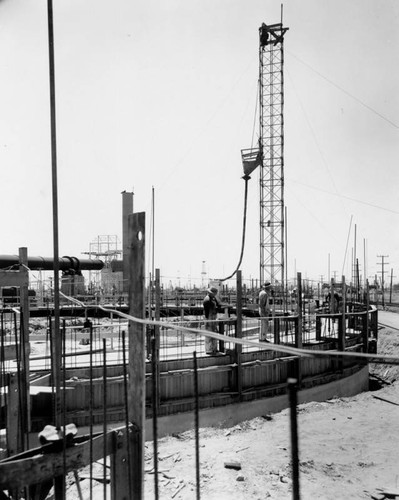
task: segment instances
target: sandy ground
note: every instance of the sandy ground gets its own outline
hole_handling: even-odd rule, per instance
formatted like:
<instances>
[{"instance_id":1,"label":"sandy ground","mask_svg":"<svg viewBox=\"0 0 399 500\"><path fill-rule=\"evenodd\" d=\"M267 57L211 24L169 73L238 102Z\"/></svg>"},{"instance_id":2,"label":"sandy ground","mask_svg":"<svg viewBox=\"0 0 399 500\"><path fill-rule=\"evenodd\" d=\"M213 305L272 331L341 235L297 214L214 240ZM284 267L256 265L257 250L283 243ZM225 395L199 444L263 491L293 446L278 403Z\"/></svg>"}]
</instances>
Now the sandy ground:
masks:
<instances>
[{"instance_id":1,"label":"sandy ground","mask_svg":"<svg viewBox=\"0 0 399 500\"><path fill-rule=\"evenodd\" d=\"M369 499L395 498L386 496L385 492L399 492L399 366L371 365L370 370L373 390L350 398L337 398L321 403L309 403L298 406L299 453L300 465L300 492L302 500ZM206 500L277 499L292 499L291 455L289 409L279 413L244 422L230 429L220 429L208 428L200 430L200 456L201 498ZM159 499L196 499L194 431L159 439ZM380 329L378 352L399 356L399 331L394 328ZM153 443L147 441L145 467L145 500L154 498ZM76 484L71 484L67 499L79 498L76 494ZM239 462L241 469L237 470L226 468L225 462ZM102 485L98 484L95 489L93 498L102 499ZM399 328L399 314L391 315L394 319L390 324ZM80 482L86 499L88 479ZM377 380L381 386L376 387Z\"/></svg>"},{"instance_id":2,"label":"sandy ground","mask_svg":"<svg viewBox=\"0 0 399 500\"><path fill-rule=\"evenodd\" d=\"M321 403L311 403L300 405L298 411L300 478L301 499L319 499L332 500L348 498L385 498L383 491L397 491L399 497L399 366L372 365L369 370L381 383L381 388L349 398L334 399ZM201 497L207 500L239 499L292 499L291 455L289 409L267 418L256 418L229 429L200 429ZM190 431L175 437L167 437L159 441L160 470L159 493L161 499L196 499L194 433ZM399 330L384 328L379 335L379 352L399 356ZM152 443L146 443L146 499L154 498L154 476L149 472L152 468ZM241 463L241 471L225 468L224 463L233 461ZM377 398L393 401L395 405Z\"/></svg>"}]
</instances>

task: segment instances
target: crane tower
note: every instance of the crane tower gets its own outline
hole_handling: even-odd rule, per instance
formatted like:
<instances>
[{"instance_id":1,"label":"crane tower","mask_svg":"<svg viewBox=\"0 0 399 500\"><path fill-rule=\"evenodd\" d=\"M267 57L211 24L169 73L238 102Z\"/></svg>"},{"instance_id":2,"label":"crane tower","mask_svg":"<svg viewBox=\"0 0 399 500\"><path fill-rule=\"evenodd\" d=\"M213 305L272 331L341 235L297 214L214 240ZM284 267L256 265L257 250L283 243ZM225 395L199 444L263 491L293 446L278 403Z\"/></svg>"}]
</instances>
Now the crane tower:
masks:
<instances>
[{"instance_id":1,"label":"crane tower","mask_svg":"<svg viewBox=\"0 0 399 500\"><path fill-rule=\"evenodd\" d=\"M261 283L267 280L274 284L284 284L284 278L284 126L283 108L284 104L283 83L283 71L284 53L283 48L284 36L288 28L284 28L282 23L267 25L263 23L259 30L259 100L260 104L259 119L260 123L259 140L259 148L262 153L263 159L260 169L260 277Z\"/></svg>"}]
</instances>

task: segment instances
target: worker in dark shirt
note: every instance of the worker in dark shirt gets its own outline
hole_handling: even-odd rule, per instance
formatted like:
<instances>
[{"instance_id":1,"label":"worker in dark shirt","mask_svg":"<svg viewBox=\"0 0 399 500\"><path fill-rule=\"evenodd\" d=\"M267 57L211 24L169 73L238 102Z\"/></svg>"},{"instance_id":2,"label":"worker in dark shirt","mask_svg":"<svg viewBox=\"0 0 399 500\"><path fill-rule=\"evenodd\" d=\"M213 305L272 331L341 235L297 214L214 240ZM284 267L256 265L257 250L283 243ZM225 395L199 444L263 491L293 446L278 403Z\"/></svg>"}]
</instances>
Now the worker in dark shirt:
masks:
<instances>
[{"instance_id":1,"label":"worker in dark shirt","mask_svg":"<svg viewBox=\"0 0 399 500\"><path fill-rule=\"evenodd\" d=\"M218 295L218 289L215 287L210 287L203 301L204 314L207 321L205 323L205 329L213 332L218 333L218 327L216 321L217 317L217 313L220 306L220 303ZM209 337L205 337L205 352L210 355L217 354L217 340L213 338Z\"/></svg>"}]
</instances>

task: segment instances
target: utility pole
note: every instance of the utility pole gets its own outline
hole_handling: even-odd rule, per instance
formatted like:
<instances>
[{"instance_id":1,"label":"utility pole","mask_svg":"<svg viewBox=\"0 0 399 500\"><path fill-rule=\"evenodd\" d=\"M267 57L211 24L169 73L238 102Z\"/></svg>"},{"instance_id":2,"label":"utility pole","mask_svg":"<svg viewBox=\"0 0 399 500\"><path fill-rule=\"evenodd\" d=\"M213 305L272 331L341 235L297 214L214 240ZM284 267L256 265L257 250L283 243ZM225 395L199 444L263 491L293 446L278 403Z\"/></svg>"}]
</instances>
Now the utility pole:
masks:
<instances>
[{"instance_id":1,"label":"utility pole","mask_svg":"<svg viewBox=\"0 0 399 500\"><path fill-rule=\"evenodd\" d=\"M388 255L378 255L377 258L381 258L381 262L377 262L377 265L381 265L381 271L378 272L381 274L381 278L382 298L382 303L383 309L385 306L385 299L384 295L385 285L384 277L385 271L385 266L389 264L384 259L390 256Z\"/></svg>"},{"instance_id":2,"label":"utility pole","mask_svg":"<svg viewBox=\"0 0 399 500\"><path fill-rule=\"evenodd\" d=\"M394 277L393 272L393 268L391 268L390 283L390 298L389 303L392 304L392 299L393 283L393 278L397 276L395 275Z\"/></svg>"}]
</instances>

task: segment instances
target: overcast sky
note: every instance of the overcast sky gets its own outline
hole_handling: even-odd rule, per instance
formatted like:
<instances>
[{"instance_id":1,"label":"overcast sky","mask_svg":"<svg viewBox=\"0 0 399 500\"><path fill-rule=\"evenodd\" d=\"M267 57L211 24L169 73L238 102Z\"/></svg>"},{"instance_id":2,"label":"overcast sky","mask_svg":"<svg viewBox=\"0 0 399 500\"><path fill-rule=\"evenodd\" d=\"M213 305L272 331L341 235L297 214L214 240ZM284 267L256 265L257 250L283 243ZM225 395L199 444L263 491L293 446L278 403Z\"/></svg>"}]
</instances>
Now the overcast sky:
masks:
<instances>
[{"instance_id":1,"label":"overcast sky","mask_svg":"<svg viewBox=\"0 0 399 500\"><path fill-rule=\"evenodd\" d=\"M74 0L54 1L54 17L58 155L59 237L60 254L81 257L98 235L122 235L121 192L134 190L134 210L147 212L147 234L150 228L152 186L155 192L155 266L160 268L165 281L181 279L182 284L201 276L203 260L210 278L221 278L234 271L240 255L244 188L240 150L251 146L257 97L259 25L280 22L280 1L250 0ZM310 279L328 278L328 260L331 274L351 276L350 263L355 242L361 270L371 276L381 271L381 255L386 256L386 272L392 269L399 282L399 175L398 170L399 148L399 2L395 0L294 0L284 2L284 25L290 28L285 37L285 202L288 214L288 277L299 271ZM0 177L2 224L1 254L15 254L25 245L32 256L52 256L51 166L47 28L47 4L45 0L0 0ZM259 183L255 173L249 185L247 241L242 266L244 280L259 277Z\"/></svg>"}]
</instances>

